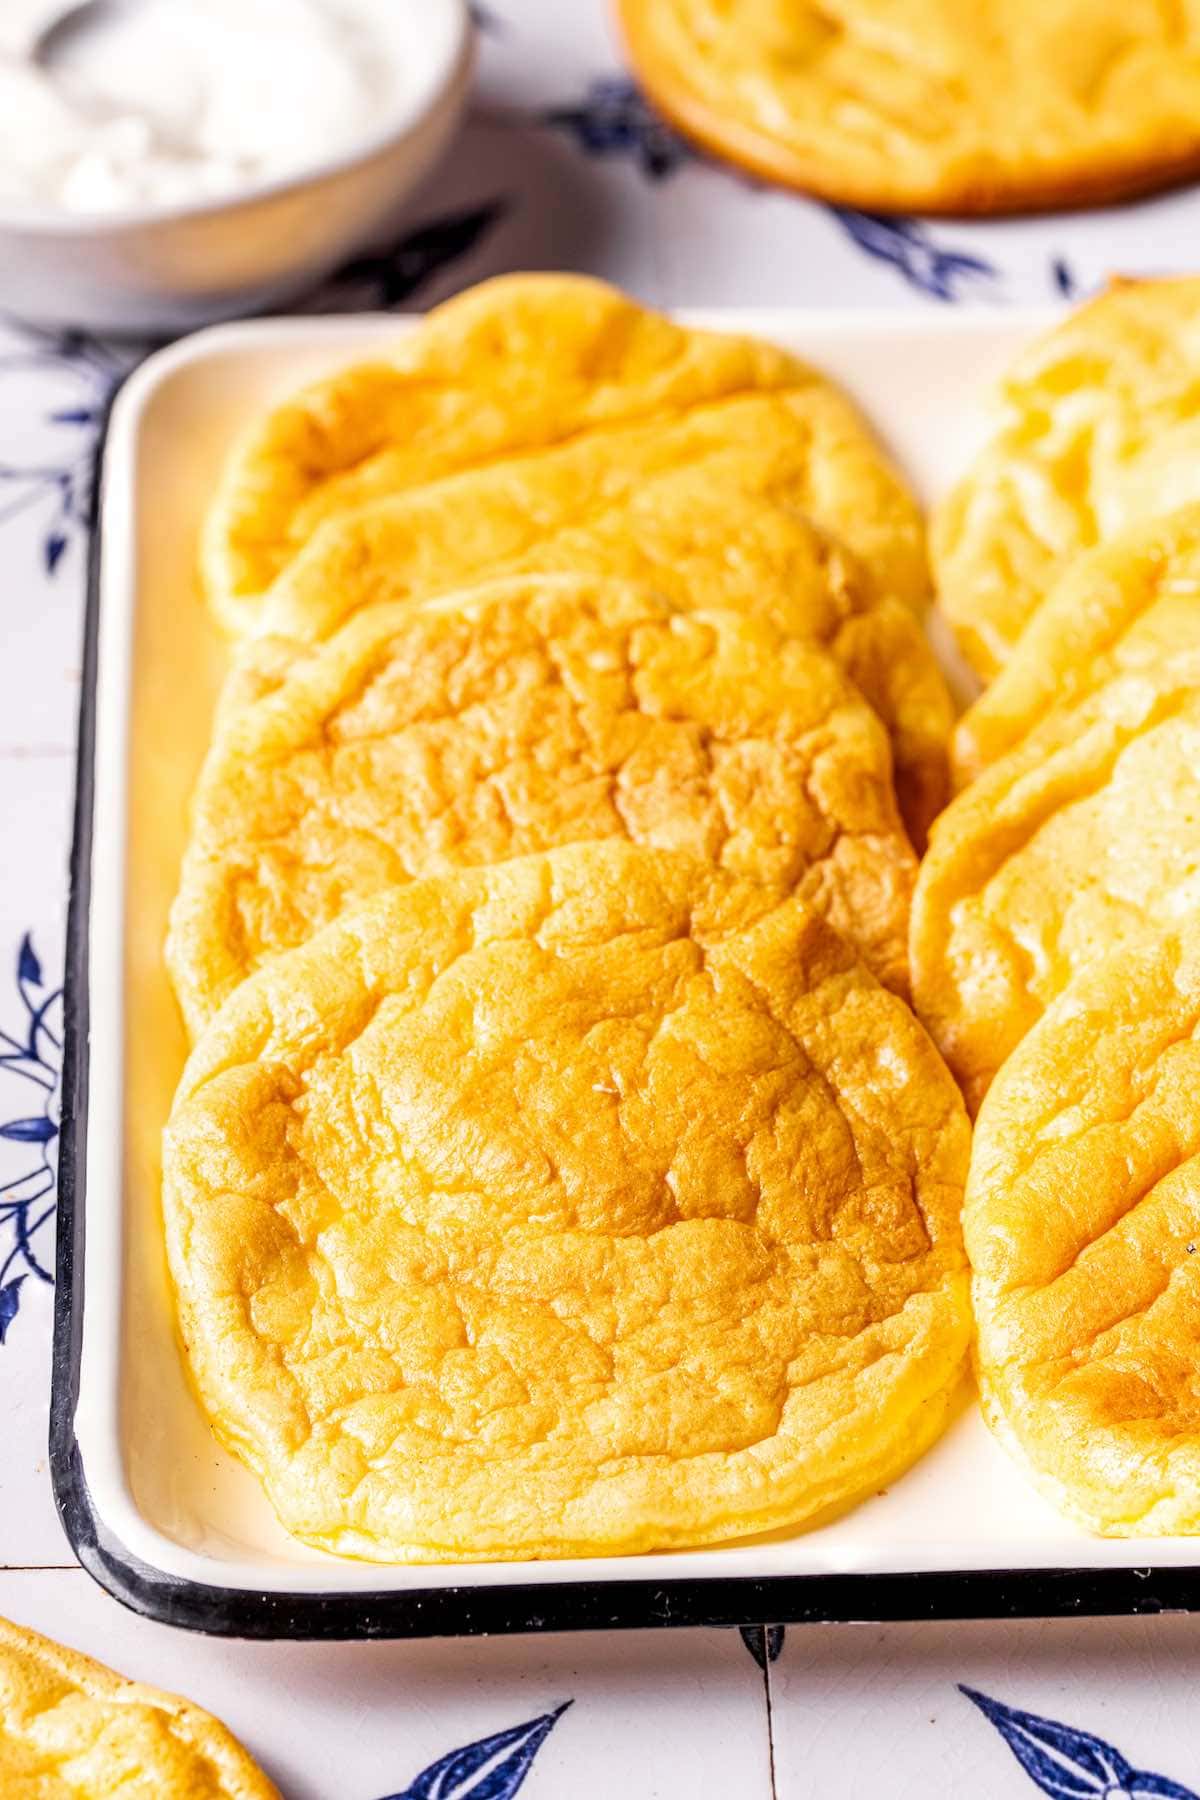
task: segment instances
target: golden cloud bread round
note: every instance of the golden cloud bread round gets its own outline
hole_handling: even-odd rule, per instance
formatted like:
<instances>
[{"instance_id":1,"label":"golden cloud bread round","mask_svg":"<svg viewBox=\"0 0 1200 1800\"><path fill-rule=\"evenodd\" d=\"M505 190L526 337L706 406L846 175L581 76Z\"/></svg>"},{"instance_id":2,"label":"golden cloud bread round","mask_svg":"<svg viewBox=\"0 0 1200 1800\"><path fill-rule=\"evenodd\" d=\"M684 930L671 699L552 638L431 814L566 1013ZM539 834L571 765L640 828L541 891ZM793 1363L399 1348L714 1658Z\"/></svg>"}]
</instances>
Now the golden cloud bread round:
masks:
<instances>
[{"instance_id":1,"label":"golden cloud bread round","mask_svg":"<svg viewBox=\"0 0 1200 1800\"><path fill-rule=\"evenodd\" d=\"M957 798L935 824L914 894L909 950L914 1004L976 1110L996 1070L1069 981L1102 955L1174 925L1200 903L1200 809L1196 804L1196 771L1200 764L1200 697L1193 657L1116 678L1077 707L1052 714L1025 743L999 760Z\"/></svg>"},{"instance_id":2,"label":"golden cloud bread round","mask_svg":"<svg viewBox=\"0 0 1200 1800\"><path fill-rule=\"evenodd\" d=\"M955 787L964 787L1001 756L1034 733L1055 709L1076 704L1116 677L1153 669L1157 665L1180 666L1180 658L1191 658L1200 680L1200 506L1192 506L1132 527L1073 560L1031 617L1005 667L957 724L950 744Z\"/></svg>"},{"instance_id":3,"label":"golden cloud bread round","mask_svg":"<svg viewBox=\"0 0 1200 1800\"><path fill-rule=\"evenodd\" d=\"M1200 23L1147 0L1115 8L1103 0L1060 0L1051 6L1016 0L735 0L616 0L634 69L664 115L711 150L757 173L841 204L876 210L991 214L1116 200L1176 181L1200 169Z\"/></svg>"},{"instance_id":4,"label":"golden cloud bread round","mask_svg":"<svg viewBox=\"0 0 1200 1800\"><path fill-rule=\"evenodd\" d=\"M262 962L310 937L345 909L400 881L589 839L616 837L696 856L785 893L795 891L845 934L881 980L906 993L908 912L917 863L895 807L887 736L828 654L761 621L726 612L679 615L637 587L572 576L527 576L434 602L366 607L310 658L295 663L281 687L229 720L204 765L168 941L168 962L190 1032L196 1035L229 992Z\"/></svg>"},{"instance_id":5,"label":"golden cloud bread round","mask_svg":"<svg viewBox=\"0 0 1200 1800\"><path fill-rule=\"evenodd\" d=\"M126 1679L93 1660L21 1626L0 1619L0 1790L8 1800L247 1800L282 1800L277 1790L220 1722L185 1700Z\"/></svg>"},{"instance_id":6,"label":"golden cloud bread round","mask_svg":"<svg viewBox=\"0 0 1200 1800\"><path fill-rule=\"evenodd\" d=\"M1039 603L1076 554L1138 522L1200 498L1200 423L1195 406L1200 377L1200 278L1118 283L1031 345L1016 361L1000 387L996 429L970 470L931 515L931 541L939 603L971 664L988 681L1003 667Z\"/></svg>"},{"instance_id":7,"label":"golden cloud bread round","mask_svg":"<svg viewBox=\"0 0 1200 1800\"><path fill-rule=\"evenodd\" d=\"M839 937L803 906L682 856L612 842L582 845L395 888L253 976L228 1000L191 1055L164 1138L164 1214L181 1330L195 1384L220 1438L258 1472L286 1529L337 1554L384 1561L553 1557L666 1549L811 1522L872 1493L911 1463L942 1429L964 1361L969 1325L959 1220L969 1132L955 1084L906 1005L875 983Z\"/></svg>"},{"instance_id":8,"label":"golden cloud bread round","mask_svg":"<svg viewBox=\"0 0 1200 1800\"><path fill-rule=\"evenodd\" d=\"M622 434L682 423L697 410L739 397L777 395L790 409L814 467L810 488L829 511L829 524L845 523L847 544L874 558L879 576L900 598L923 602L928 588L920 513L853 404L818 372L772 345L743 337L689 330L644 309L604 284L574 275L500 277L443 305L384 356L349 367L275 407L256 423L231 458L203 536L203 568L211 602L225 625L236 634L257 630L264 592L324 519L446 476L588 438L612 441L611 468L619 467Z\"/></svg>"},{"instance_id":9,"label":"golden cloud bread round","mask_svg":"<svg viewBox=\"0 0 1200 1800\"><path fill-rule=\"evenodd\" d=\"M978 1117L964 1215L978 1331L978 1361L984 1409L992 1426L1056 1506L1092 1530L1120 1536L1200 1532L1200 1407L1195 1380L1200 1275L1200 938L1193 919L1135 952L1107 957L1061 996L1001 1070Z\"/></svg>"},{"instance_id":10,"label":"golden cloud bread round","mask_svg":"<svg viewBox=\"0 0 1200 1800\"><path fill-rule=\"evenodd\" d=\"M734 403L679 426L625 437L619 450L594 440L534 459L471 473L344 515L321 528L277 583L263 612L264 636L243 643L222 706L223 717L273 685L302 647L321 640L365 605L446 594L494 575L532 570L635 579L679 609L730 609L767 618L782 629L825 645L878 712L892 738L901 811L918 841L948 796L946 749L954 714L946 685L919 621L907 605L879 589L858 557L812 524L807 509L820 503L806 435L786 405L758 400Z\"/></svg>"}]
</instances>

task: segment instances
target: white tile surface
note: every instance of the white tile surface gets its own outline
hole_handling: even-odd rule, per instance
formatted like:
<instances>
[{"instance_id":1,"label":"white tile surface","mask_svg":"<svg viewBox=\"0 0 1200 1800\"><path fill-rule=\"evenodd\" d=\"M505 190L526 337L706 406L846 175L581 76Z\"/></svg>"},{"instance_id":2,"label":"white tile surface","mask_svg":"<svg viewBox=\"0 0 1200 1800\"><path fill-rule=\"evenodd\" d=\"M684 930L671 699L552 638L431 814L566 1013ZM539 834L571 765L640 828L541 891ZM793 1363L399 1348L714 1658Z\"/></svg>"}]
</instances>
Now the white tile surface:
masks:
<instances>
[{"instance_id":1,"label":"white tile surface","mask_svg":"<svg viewBox=\"0 0 1200 1800\"><path fill-rule=\"evenodd\" d=\"M0 1574L0 1612L100 1658L134 1677L185 1693L223 1718L273 1775L288 1800L372 1800L404 1789L420 1771L460 1744L506 1729L572 1701L540 1751L522 1791L523 1800L691 1800L770 1800L764 1683L735 1633L615 1634L408 1644L256 1645L200 1638L148 1623L118 1609L79 1571L49 1573Z\"/></svg>"},{"instance_id":2,"label":"white tile surface","mask_svg":"<svg viewBox=\"0 0 1200 1800\"><path fill-rule=\"evenodd\" d=\"M1200 1673L1200 1628L1194 1618L1178 1616L1146 1619L823 1627L788 1631L781 1655L771 1670L774 1757L778 1800L805 1800L827 1791L816 1776L838 1769L838 1800L923 1800L932 1795L1018 1800L1037 1791L996 1730L958 1688L963 1683L1010 1707L1049 1717L1104 1739L1135 1769L1181 1784L1183 1794L1200 1788L1200 1746L1195 1733L1195 1695ZM1064 1795L1171 1794L1171 1788L1103 1784L1058 1789Z\"/></svg>"}]
</instances>

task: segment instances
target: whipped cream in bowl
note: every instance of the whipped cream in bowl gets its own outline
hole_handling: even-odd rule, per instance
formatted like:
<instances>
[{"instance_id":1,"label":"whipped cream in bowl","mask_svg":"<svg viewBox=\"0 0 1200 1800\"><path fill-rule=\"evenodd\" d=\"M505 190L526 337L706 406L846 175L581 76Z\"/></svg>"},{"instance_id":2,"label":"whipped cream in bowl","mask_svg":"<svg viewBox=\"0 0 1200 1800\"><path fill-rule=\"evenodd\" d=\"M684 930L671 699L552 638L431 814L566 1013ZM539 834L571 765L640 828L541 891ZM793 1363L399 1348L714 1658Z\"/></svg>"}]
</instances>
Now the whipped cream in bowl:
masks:
<instances>
[{"instance_id":1,"label":"whipped cream in bowl","mask_svg":"<svg viewBox=\"0 0 1200 1800\"><path fill-rule=\"evenodd\" d=\"M410 69L363 9L343 0L105 0L76 14L77 24L52 37L46 55L0 55L0 201L100 213L224 198L354 149L403 96Z\"/></svg>"},{"instance_id":2,"label":"whipped cream in bowl","mask_svg":"<svg viewBox=\"0 0 1200 1800\"><path fill-rule=\"evenodd\" d=\"M444 147L461 109L470 73L471 29L465 0L92 0L43 40L0 31L0 309L52 323L89 324L120 330L168 329L261 306L315 278L370 239ZM117 277L117 292L102 299L95 284Z\"/></svg>"}]
</instances>

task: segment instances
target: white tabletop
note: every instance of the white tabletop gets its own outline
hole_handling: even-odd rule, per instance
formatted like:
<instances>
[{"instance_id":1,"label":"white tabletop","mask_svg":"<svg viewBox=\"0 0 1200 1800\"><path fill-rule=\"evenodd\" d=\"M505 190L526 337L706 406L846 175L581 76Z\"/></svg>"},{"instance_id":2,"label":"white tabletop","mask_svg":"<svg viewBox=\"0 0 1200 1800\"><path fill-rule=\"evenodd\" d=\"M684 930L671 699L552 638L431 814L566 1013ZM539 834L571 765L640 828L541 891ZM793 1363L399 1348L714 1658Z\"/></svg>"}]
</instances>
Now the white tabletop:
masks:
<instances>
[{"instance_id":1,"label":"white tabletop","mask_svg":"<svg viewBox=\"0 0 1200 1800\"><path fill-rule=\"evenodd\" d=\"M709 1797L713 1800L1033 1795L1192 1796L1200 1781L1193 1703L1200 1670L1200 1622L1191 1618L791 1628L786 1634L688 1631L360 1645L244 1644L189 1636L126 1614L74 1565L53 1511L45 1454L53 1247L52 1184L60 1029L53 997L61 969L90 458L108 391L139 351L0 328L0 810L5 874L0 893L0 1341L0 1612L85 1649L132 1675L182 1691L221 1714L259 1756L289 1800L455 1800L568 1800ZM659 305L1000 306L1083 294L1110 274L1161 271L1195 262L1200 193L1084 216L992 224L885 222L827 209L742 179L692 155L647 112L626 79L598 0L488 0L477 102L461 140L378 258L363 259L311 304L325 308L423 306L480 277L513 267L577 267L604 275Z\"/></svg>"}]
</instances>

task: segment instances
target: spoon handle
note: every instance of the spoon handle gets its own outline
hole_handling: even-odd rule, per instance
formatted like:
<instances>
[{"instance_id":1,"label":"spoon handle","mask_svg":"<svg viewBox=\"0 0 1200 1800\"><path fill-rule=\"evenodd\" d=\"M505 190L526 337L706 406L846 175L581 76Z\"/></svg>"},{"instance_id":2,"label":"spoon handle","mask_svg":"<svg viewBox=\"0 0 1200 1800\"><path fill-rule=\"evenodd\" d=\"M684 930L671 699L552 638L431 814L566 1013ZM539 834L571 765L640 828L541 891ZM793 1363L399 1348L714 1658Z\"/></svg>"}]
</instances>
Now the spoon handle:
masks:
<instances>
[{"instance_id":1,"label":"spoon handle","mask_svg":"<svg viewBox=\"0 0 1200 1800\"><path fill-rule=\"evenodd\" d=\"M51 30L73 14L90 10L94 0L3 0L0 10L0 55L12 60L37 61L40 46Z\"/></svg>"}]
</instances>

